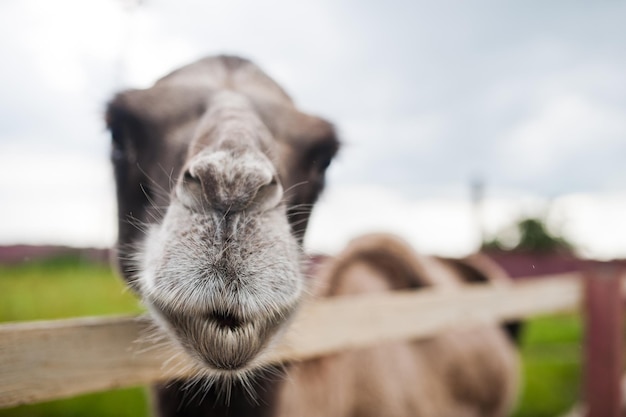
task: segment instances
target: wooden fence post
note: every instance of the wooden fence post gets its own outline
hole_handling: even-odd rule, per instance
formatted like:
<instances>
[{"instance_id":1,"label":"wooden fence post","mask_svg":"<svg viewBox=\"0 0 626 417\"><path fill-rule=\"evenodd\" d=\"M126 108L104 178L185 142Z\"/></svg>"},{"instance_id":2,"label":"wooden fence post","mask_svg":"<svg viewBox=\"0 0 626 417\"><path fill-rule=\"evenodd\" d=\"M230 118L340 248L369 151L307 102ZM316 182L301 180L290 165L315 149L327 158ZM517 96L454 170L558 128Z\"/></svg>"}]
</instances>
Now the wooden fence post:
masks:
<instances>
[{"instance_id":1,"label":"wooden fence post","mask_svg":"<svg viewBox=\"0 0 626 417\"><path fill-rule=\"evenodd\" d=\"M620 281L622 269L604 264L595 264L585 270L585 304L583 312L585 316L585 350L584 373L584 392L587 409L587 417L619 417L621 412L621 377L623 370L623 312Z\"/></svg>"}]
</instances>

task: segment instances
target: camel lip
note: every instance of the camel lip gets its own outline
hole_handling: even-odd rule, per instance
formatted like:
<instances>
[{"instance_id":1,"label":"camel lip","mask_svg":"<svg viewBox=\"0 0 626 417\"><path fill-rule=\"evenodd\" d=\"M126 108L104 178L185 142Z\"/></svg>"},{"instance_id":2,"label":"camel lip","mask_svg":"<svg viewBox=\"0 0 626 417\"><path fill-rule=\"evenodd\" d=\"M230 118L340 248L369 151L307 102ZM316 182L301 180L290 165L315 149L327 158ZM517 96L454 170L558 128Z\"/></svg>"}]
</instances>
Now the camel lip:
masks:
<instances>
[{"instance_id":1,"label":"camel lip","mask_svg":"<svg viewBox=\"0 0 626 417\"><path fill-rule=\"evenodd\" d=\"M225 358L217 361L212 357L204 357L200 355L200 362L206 367L214 371L218 371L223 375L233 375L239 373L240 371L249 369L251 364L255 361L255 356L243 358Z\"/></svg>"},{"instance_id":2,"label":"camel lip","mask_svg":"<svg viewBox=\"0 0 626 417\"><path fill-rule=\"evenodd\" d=\"M244 326L246 322L236 315L232 313L218 310L214 310L209 313L205 315L205 319L209 321L214 323L219 328L231 330L235 330Z\"/></svg>"},{"instance_id":3,"label":"camel lip","mask_svg":"<svg viewBox=\"0 0 626 417\"><path fill-rule=\"evenodd\" d=\"M298 307L299 302L287 303L279 308L274 304L275 311L267 309L261 315L255 316L246 313L239 305L212 305L195 311L182 309L180 305L168 305L147 299L145 301L157 323L169 336L171 340L184 350L203 371L231 376L246 372L261 366L261 359L268 349L282 333L282 328L288 325Z\"/></svg>"},{"instance_id":4,"label":"camel lip","mask_svg":"<svg viewBox=\"0 0 626 417\"><path fill-rule=\"evenodd\" d=\"M217 308L207 310L201 313L191 313L183 311L178 311L175 309L154 303L149 304L151 312L164 319L176 327L186 324L195 323L218 330L222 332L235 332L242 331L246 328L255 326L255 321L247 319L236 313Z\"/></svg>"}]
</instances>

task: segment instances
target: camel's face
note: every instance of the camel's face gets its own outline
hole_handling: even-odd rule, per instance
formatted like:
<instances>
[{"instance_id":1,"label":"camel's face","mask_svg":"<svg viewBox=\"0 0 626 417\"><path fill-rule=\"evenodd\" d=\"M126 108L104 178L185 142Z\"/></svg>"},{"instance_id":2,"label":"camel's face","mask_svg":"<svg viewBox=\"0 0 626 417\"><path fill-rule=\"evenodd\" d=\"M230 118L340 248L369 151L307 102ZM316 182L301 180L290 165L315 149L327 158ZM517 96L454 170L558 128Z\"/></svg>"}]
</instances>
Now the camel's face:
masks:
<instances>
[{"instance_id":1,"label":"camel's face","mask_svg":"<svg viewBox=\"0 0 626 417\"><path fill-rule=\"evenodd\" d=\"M288 138L290 131L281 130L264 120L269 114L260 115L255 102L242 93L214 91L198 106L189 106L183 97L180 107L200 108L192 116L178 117L179 123L163 123L162 110L160 120L137 122L121 121L115 106L122 106L127 114L133 96L150 94L146 91L129 93L131 97L118 97L109 110L109 121L116 145L114 155L120 216L120 264L124 275L171 337L206 368L223 373L236 373L253 368L265 349L289 320L301 300L304 285L301 273L301 253L298 240L308 218L308 210L322 188L324 169L336 150L338 142L327 128L321 139L304 142ZM146 224L144 237L126 222L130 216ZM137 136L137 132L152 132L158 143ZM275 116L284 118L290 114L283 108ZM292 110L299 120L313 120ZM289 125L295 122L287 120L275 122ZM330 126L317 118L316 125ZM151 103L143 100L142 111Z\"/></svg>"}]
</instances>

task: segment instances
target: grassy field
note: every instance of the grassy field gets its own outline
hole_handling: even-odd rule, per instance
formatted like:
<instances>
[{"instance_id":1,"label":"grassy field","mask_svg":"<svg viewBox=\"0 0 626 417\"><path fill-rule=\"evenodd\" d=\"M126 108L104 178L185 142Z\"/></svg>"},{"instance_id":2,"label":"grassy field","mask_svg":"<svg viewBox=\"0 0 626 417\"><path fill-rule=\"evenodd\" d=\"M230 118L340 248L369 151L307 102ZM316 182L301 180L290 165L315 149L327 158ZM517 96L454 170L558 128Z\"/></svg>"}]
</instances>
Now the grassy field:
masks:
<instances>
[{"instance_id":1,"label":"grassy field","mask_svg":"<svg viewBox=\"0 0 626 417\"><path fill-rule=\"evenodd\" d=\"M120 279L106 266L81 262L77 260L67 259L59 259L54 261L26 264L14 267L0 266L0 322L31 320L56 319L78 316L99 315L140 312L141 308L133 295L126 291ZM139 417L148 415L146 392L144 388L134 388L82 396L70 399L0 410L0 417L39 417L47 416L80 417L86 416L97 417Z\"/></svg>"},{"instance_id":2,"label":"grassy field","mask_svg":"<svg viewBox=\"0 0 626 417\"><path fill-rule=\"evenodd\" d=\"M531 319L525 329L521 351L523 371L523 386L518 407L514 417L554 417L565 413L580 397L582 345L582 323L579 314L567 314Z\"/></svg>"},{"instance_id":3,"label":"grassy field","mask_svg":"<svg viewBox=\"0 0 626 417\"><path fill-rule=\"evenodd\" d=\"M141 308L131 294L127 292L119 279L105 266L85 263L75 260L66 259L9 267L0 265L0 322L65 318L82 315L99 315L140 312ZM554 417L568 410L579 397L581 347L581 322L577 315L572 314L531 319L525 328L521 352L522 356L524 375L523 387L515 417ZM148 415L146 390L142 388L135 388L82 396L68 400L62 400L33 405L0 410L0 417L15 416L33 417L44 416L140 417Z\"/></svg>"}]
</instances>

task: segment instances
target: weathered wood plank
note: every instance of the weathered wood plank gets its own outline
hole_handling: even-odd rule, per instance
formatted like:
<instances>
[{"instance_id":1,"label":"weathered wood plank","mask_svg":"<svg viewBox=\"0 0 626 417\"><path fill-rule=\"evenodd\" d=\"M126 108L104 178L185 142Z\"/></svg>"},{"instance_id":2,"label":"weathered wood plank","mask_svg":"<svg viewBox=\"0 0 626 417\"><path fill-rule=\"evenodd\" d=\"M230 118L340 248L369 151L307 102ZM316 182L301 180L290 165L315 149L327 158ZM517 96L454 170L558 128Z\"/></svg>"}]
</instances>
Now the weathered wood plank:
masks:
<instances>
[{"instance_id":1,"label":"weathered wood plank","mask_svg":"<svg viewBox=\"0 0 626 417\"><path fill-rule=\"evenodd\" d=\"M624 338L623 329L623 300L620 293L620 282L623 271L612 265L600 265L585 271L585 306L584 310L585 324L585 331L584 392L587 409L586 417L618 417L623 415L621 382L623 371Z\"/></svg>"},{"instance_id":2,"label":"weathered wood plank","mask_svg":"<svg viewBox=\"0 0 626 417\"><path fill-rule=\"evenodd\" d=\"M319 300L302 308L290 330L265 358L269 362L301 360L347 349L361 347L384 341L427 337L452 326L469 326L578 308L582 295L581 282L577 273L525 281L507 287L471 286L459 292L442 292L425 290ZM149 319L133 317L102 317L0 325L0 407L5 407L72 396L114 388L136 386L155 381L184 375L190 364L184 355L171 347L155 344L139 336L149 334Z\"/></svg>"},{"instance_id":3,"label":"weathered wood plank","mask_svg":"<svg viewBox=\"0 0 626 417\"><path fill-rule=\"evenodd\" d=\"M452 326L471 326L481 323L503 321L535 315L570 310L578 308L582 298L582 292L579 274L564 274L559 278L521 282L509 287L469 286L462 291L453 293L425 290L418 292L399 292L388 294L348 297L320 301L303 310L289 332L268 361L300 360L348 349L355 348L392 340L413 339L427 337Z\"/></svg>"},{"instance_id":4,"label":"weathered wood plank","mask_svg":"<svg viewBox=\"0 0 626 417\"><path fill-rule=\"evenodd\" d=\"M161 365L167 357L164 349L146 350L146 346L137 341L140 334L145 334L150 325L146 318L126 317L104 318L88 318L6 325L0 326L0 407L73 396L77 394L142 384L150 380L155 380L162 376Z\"/></svg>"}]
</instances>

